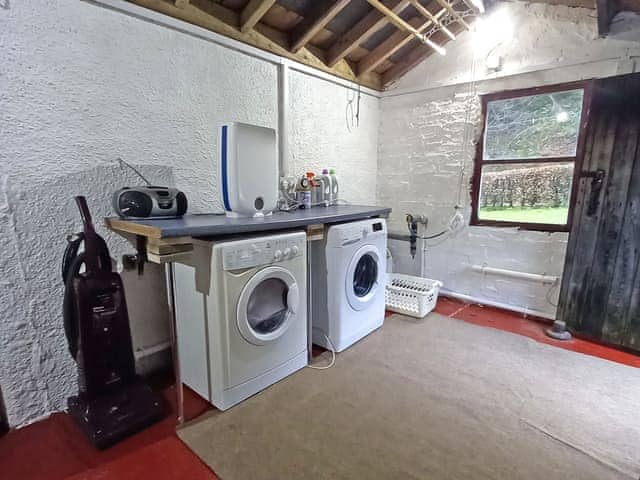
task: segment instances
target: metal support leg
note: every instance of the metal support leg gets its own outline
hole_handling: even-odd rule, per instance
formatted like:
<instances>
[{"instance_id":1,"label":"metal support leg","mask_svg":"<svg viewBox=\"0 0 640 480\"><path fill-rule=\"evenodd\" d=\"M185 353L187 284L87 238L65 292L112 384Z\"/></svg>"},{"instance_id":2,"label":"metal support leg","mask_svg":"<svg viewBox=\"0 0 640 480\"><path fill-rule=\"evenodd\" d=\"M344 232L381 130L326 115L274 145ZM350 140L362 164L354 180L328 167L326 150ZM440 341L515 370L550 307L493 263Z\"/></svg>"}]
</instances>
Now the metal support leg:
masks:
<instances>
[{"instance_id":1,"label":"metal support leg","mask_svg":"<svg viewBox=\"0 0 640 480\"><path fill-rule=\"evenodd\" d=\"M173 262L166 263L167 283L167 289L170 319L170 328L172 353L174 369L176 396L177 420L177 426L181 426L184 422L184 408L183 387L181 377L181 371L180 367L177 337L176 312L175 307L175 290L174 267Z\"/></svg>"},{"instance_id":2,"label":"metal support leg","mask_svg":"<svg viewBox=\"0 0 640 480\"><path fill-rule=\"evenodd\" d=\"M307 320L308 358L310 363L312 359L312 325L313 327L312 314L313 309L312 306L312 279L311 260L312 240L307 240L306 244L307 248Z\"/></svg>"}]
</instances>

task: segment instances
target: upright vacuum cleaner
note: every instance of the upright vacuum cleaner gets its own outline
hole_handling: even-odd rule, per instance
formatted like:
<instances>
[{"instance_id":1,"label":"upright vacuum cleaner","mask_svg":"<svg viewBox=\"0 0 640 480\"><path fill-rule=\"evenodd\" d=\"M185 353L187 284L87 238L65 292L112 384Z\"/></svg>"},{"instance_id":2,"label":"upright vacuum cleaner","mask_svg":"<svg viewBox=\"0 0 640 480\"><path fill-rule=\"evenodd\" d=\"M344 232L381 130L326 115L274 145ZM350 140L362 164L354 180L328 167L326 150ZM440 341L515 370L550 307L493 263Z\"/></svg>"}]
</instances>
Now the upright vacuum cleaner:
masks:
<instances>
[{"instance_id":1,"label":"upright vacuum cleaner","mask_svg":"<svg viewBox=\"0 0 640 480\"><path fill-rule=\"evenodd\" d=\"M75 199L82 218L84 231L70 240L63 258L62 274L65 285L64 308L64 326L70 352L78 366L79 394L68 399L69 412L93 444L100 449L107 448L122 439L156 422L165 415L164 401L148 387L136 374L128 315L123 285L120 276L112 270L110 255L105 241L95 232L85 198L78 195ZM84 251L79 253L80 244L84 244Z\"/></svg>"}]
</instances>

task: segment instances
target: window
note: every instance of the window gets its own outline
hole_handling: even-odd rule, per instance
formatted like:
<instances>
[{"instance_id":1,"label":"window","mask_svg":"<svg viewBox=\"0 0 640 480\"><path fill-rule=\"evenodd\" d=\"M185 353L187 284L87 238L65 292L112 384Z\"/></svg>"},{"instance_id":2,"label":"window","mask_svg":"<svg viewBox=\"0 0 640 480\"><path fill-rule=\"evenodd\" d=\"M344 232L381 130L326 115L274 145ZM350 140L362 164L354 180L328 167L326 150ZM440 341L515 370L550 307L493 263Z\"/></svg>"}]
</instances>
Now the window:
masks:
<instances>
[{"instance_id":1,"label":"window","mask_svg":"<svg viewBox=\"0 0 640 480\"><path fill-rule=\"evenodd\" d=\"M586 119L586 84L580 83L486 95L482 97L483 124L483 136L477 151L473 182L473 194L472 225L507 226L546 231L569 231L575 189L574 185L580 163Z\"/></svg>"}]
</instances>

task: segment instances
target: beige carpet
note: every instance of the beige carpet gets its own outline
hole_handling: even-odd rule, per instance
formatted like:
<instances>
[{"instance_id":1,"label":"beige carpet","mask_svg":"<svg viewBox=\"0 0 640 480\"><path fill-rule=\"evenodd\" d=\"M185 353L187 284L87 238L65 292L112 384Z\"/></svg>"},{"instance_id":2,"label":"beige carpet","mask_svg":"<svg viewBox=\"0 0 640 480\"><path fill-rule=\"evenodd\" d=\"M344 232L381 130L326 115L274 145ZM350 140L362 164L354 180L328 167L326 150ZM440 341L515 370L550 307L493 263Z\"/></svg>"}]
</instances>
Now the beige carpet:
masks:
<instances>
[{"instance_id":1,"label":"beige carpet","mask_svg":"<svg viewBox=\"0 0 640 480\"><path fill-rule=\"evenodd\" d=\"M215 412L178 432L181 438L224 480L273 479L590 479L638 479L640 475L640 370L538 343L527 338L433 314L420 322L396 315L386 320L384 327L339 355L334 367L323 372L306 368L224 413Z\"/></svg>"}]
</instances>

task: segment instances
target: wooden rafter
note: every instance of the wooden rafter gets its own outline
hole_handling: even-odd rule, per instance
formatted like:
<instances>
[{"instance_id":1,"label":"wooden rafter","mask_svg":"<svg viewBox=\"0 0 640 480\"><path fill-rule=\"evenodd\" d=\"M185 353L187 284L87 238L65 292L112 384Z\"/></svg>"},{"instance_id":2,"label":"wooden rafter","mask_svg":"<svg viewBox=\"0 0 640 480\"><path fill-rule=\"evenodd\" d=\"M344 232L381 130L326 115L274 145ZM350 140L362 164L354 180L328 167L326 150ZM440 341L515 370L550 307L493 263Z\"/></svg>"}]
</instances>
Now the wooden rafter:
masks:
<instances>
[{"instance_id":1,"label":"wooden rafter","mask_svg":"<svg viewBox=\"0 0 640 480\"><path fill-rule=\"evenodd\" d=\"M460 24L467 30L471 30L470 26L462 17L459 12L456 11L449 2L448 0L436 0L442 7L446 9L449 14Z\"/></svg>"},{"instance_id":2,"label":"wooden rafter","mask_svg":"<svg viewBox=\"0 0 640 480\"><path fill-rule=\"evenodd\" d=\"M357 67L358 75L363 75L372 71L392 55L416 37L412 34L403 30L398 30L379 45L360 61ZM407 22L417 30L422 31L432 25L432 21L421 17L414 17ZM427 7L431 12L438 6L437 2L433 2ZM435 18L440 18L445 12L441 9L438 13L434 14Z\"/></svg>"},{"instance_id":3,"label":"wooden rafter","mask_svg":"<svg viewBox=\"0 0 640 480\"><path fill-rule=\"evenodd\" d=\"M596 0L598 33L601 37L608 35L612 19L620 10L620 3L616 0Z\"/></svg>"},{"instance_id":4,"label":"wooden rafter","mask_svg":"<svg viewBox=\"0 0 640 480\"><path fill-rule=\"evenodd\" d=\"M273 5L276 0L251 0L242 11L240 19L241 31L245 33L253 28Z\"/></svg>"},{"instance_id":5,"label":"wooden rafter","mask_svg":"<svg viewBox=\"0 0 640 480\"><path fill-rule=\"evenodd\" d=\"M345 57L359 45L367 40L372 35L383 27L388 24L388 18L378 11L374 9L369 12L366 16L340 38L335 43L328 51L326 61L329 66L332 66ZM399 13L409 5L409 0L393 0L384 2L388 8L395 13Z\"/></svg>"},{"instance_id":6,"label":"wooden rafter","mask_svg":"<svg viewBox=\"0 0 640 480\"><path fill-rule=\"evenodd\" d=\"M480 13L475 0L359 0L346 8L353 0L126 0L132 3L187 22L279 56L293 60L350 81L379 90L414 66L432 52L445 53L441 46L450 39L455 39L453 32L469 27L464 18L471 11L475 14ZM385 38L377 39L390 23L395 26ZM596 0L618 4L640 0ZM372 50L368 45L374 35L377 40ZM409 43L419 45L410 51ZM539 0L544 1L569 1L565 0ZM342 29L351 25L346 32Z\"/></svg>"},{"instance_id":7,"label":"wooden rafter","mask_svg":"<svg viewBox=\"0 0 640 480\"><path fill-rule=\"evenodd\" d=\"M387 85L400 77L434 53L434 50L425 45L421 45L419 44L398 62L382 74L382 84ZM433 40L440 43L446 42L447 38L445 34L441 32L436 32L433 36ZM464 27L456 23L450 26L450 30L456 35L463 31Z\"/></svg>"},{"instance_id":8,"label":"wooden rafter","mask_svg":"<svg viewBox=\"0 0 640 480\"><path fill-rule=\"evenodd\" d=\"M305 46L309 41L346 7L351 0L326 0L316 2L312 10L293 31L291 37L291 51L295 53Z\"/></svg>"},{"instance_id":9,"label":"wooden rafter","mask_svg":"<svg viewBox=\"0 0 640 480\"><path fill-rule=\"evenodd\" d=\"M429 20L434 24L442 31L446 34L453 40L455 40L455 36L450 31L441 21L424 6L420 2L419 0L410 0L411 5L424 17Z\"/></svg>"},{"instance_id":10,"label":"wooden rafter","mask_svg":"<svg viewBox=\"0 0 640 480\"><path fill-rule=\"evenodd\" d=\"M244 43L270 52L276 55L296 61L341 78L349 80L374 89L381 90L380 75L373 72L364 76L357 76L354 70L348 62L343 59L331 68L324 63L324 52L312 46L302 48L295 54L288 49L289 43L289 35L259 22L254 28L246 32L240 30L241 14L222 5L208 0L191 0L181 8L177 8L173 0L128 0L132 3L187 22Z\"/></svg>"}]
</instances>

